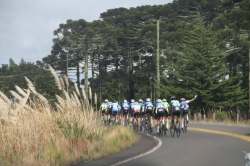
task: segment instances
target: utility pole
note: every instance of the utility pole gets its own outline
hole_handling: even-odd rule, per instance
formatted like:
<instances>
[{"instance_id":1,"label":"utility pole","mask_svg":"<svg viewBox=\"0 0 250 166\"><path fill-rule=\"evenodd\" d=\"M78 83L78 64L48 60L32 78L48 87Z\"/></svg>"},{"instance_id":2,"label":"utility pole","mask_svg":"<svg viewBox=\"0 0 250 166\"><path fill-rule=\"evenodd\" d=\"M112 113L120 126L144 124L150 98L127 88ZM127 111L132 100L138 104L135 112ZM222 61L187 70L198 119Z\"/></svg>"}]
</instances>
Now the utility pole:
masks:
<instances>
[{"instance_id":1,"label":"utility pole","mask_svg":"<svg viewBox=\"0 0 250 166\"><path fill-rule=\"evenodd\" d=\"M68 58L69 50L66 55L66 76L68 80ZM66 90L68 93L68 85L66 83L67 88L66 86Z\"/></svg>"},{"instance_id":2,"label":"utility pole","mask_svg":"<svg viewBox=\"0 0 250 166\"><path fill-rule=\"evenodd\" d=\"M88 45L87 40L85 35L83 43L84 41L85 43L85 63L84 70L85 74L84 79L84 86L86 98L85 101L85 110L87 110L88 106L89 95L88 86Z\"/></svg>"},{"instance_id":3,"label":"utility pole","mask_svg":"<svg viewBox=\"0 0 250 166\"><path fill-rule=\"evenodd\" d=\"M248 118L249 122L250 120L250 45L249 48L248 52L249 56L249 67L248 65L249 69L249 105Z\"/></svg>"},{"instance_id":4,"label":"utility pole","mask_svg":"<svg viewBox=\"0 0 250 166\"><path fill-rule=\"evenodd\" d=\"M159 57L159 35L160 31L159 33L160 29L160 20L157 20L157 47L156 62L156 67L157 77L156 81L157 79L156 86L156 98L159 99L160 97L160 72Z\"/></svg>"}]
</instances>

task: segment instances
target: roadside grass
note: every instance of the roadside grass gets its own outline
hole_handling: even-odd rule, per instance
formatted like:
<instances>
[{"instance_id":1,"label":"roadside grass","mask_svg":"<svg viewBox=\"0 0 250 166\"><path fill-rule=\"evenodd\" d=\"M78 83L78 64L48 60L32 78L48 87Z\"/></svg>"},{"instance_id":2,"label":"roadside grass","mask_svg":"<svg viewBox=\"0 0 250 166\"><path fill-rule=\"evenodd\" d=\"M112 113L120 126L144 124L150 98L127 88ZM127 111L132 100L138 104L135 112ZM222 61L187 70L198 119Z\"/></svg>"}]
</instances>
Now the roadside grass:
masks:
<instances>
[{"instance_id":1,"label":"roadside grass","mask_svg":"<svg viewBox=\"0 0 250 166\"><path fill-rule=\"evenodd\" d=\"M129 128L118 126L105 127L101 122L98 112L93 109L88 103L88 99L84 99L85 93L83 89L80 93L77 87L69 93L64 90L67 83L67 77L64 81L64 85L61 81L55 74L54 76L57 84L62 93L61 96L57 95L56 109L50 105L46 98L37 92L31 81L25 77L29 88L24 90L16 85L16 91L11 91L12 96L18 99L18 102L13 104L8 97L0 91L0 129L0 166L7 166L11 165L20 166L55 166L67 165L80 162L90 161L90 160L116 153L130 146L138 140L138 136ZM54 71L51 67L52 75Z\"/></svg>"}]
</instances>

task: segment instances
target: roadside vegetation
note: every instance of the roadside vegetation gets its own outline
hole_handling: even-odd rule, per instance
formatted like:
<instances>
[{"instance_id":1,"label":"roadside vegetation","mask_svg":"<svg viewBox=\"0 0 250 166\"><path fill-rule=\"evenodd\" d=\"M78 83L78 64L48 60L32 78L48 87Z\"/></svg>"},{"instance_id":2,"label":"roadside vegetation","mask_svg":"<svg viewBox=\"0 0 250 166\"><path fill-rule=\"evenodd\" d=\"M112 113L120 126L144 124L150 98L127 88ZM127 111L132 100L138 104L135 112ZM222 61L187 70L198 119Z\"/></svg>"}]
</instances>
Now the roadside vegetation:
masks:
<instances>
[{"instance_id":1,"label":"roadside vegetation","mask_svg":"<svg viewBox=\"0 0 250 166\"><path fill-rule=\"evenodd\" d=\"M57 82L58 87L62 88L62 95L56 95L57 101L54 108L51 106L46 98L36 91L35 87L29 79L25 77L29 89L22 89L16 85L16 91L9 92L19 101L14 103L4 94L0 91L1 118L0 129L0 165L4 166L15 165L36 166L53 165L67 165L78 162L87 161L104 156L116 153L132 145L138 138L136 134L130 129L125 127L105 127L101 123L98 112L89 106L86 109L87 100L83 98L85 91L80 92L77 88L71 91L71 93L66 92L62 86L61 82ZM60 80L55 74L55 80ZM51 67L52 72L56 73Z\"/></svg>"}]
</instances>

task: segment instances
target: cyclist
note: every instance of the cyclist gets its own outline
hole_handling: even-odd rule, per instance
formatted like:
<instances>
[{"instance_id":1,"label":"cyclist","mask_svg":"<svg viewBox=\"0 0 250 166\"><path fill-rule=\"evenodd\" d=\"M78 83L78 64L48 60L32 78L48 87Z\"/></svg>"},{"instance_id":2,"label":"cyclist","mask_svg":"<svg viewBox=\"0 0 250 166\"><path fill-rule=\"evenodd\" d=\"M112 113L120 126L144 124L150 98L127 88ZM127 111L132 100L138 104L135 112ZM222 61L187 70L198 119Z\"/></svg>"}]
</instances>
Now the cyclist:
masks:
<instances>
[{"instance_id":1,"label":"cyclist","mask_svg":"<svg viewBox=\"0 0 250 166\"><path fill-rule=\"evenodd\" d=\"M165 109L165 116L166 128L168 131L169 127L169 123L168 121L169 117L168 119L169 113L169 109L168 111L169 105L169 104L165 98L163 99L162 100L163 105L164 103Z\"/></svg>"},{"instance_id":2,"label":"cyclist","mask_svg":"<svg viewBox=\"0 0 250 166\"><path fill-rule=\"evenodd\" d=\"M163 119L165 115L165 106L162 102L161 99L158 99L156 104L155 107L154 111L155 115L155 119L157 120L157 134L159 133L160 121L163 120Z\"/></svg>"},{"instance_id":3,"label":"cyclist","mask_svg":"<svg viewBox=\"0 0 250 166\"><path fill-rule=\"evenodd\" d=\"M111 114L113 118L115 118L117 124L118 119L117 116L119 114L121 107L116 100L114 100L111 106Z\"/></svg>"},{"instance_id":4,"label":"cyclist","mask_svg":"<svg viewBox=\"0 0 250 166\"><path fill-rule=\"evenodd\" d=\"M139 126L140 122L140 117L141 107L139 103L137 102L135 102L133 106L133 114L134 120L137 120Z\"/></svg>"},{"instance_id":5,"label":"cyclist","mask_svg":"<svg viewBox=\"0 0 250 166\"><path fill-rule=\"evenodd\" d=\"M125 120L126 118L129 114L129 109L130 107L128 101L125 99L121 106L122 114L122 118L123 116L122 120L122 124L124 127L125 123Z\"/></svg>"},{"instance_id":6,"label":"cyclist","mask_svg":"<svg viewBox=\"0 0 250 166\"><path fill-rule=\"evenodd\" d=\"M130 119L130 123L132 123L133 112L135 101L134 99L131 99L131 103L129 105L129 114L131 118Z\"/></svg>"},{"instance_id":7,"label":"cyclist","mask_svg":"<svg viewBox=\"0 0 250 166\"><path fill-rule=\"evenodd\" d=\"M170 126L173 126L174 122L174 117L177 116L177 121L180 116L181 112L180 105L180 103L176 98L175 96L171 96L170 99L171 114L171 121L172 125Z\"/></svg>"},{"instance_id":8,"label":"cyclist","mask_svg":"<svg viewBox=\"0 0 250 166\"><path fill-rule=\"evenodd\" d=\"M143 100L141 99L139 99L138 103L140 106L140 122L142 122L143 118L142 120L143 116L142 118L142 114L144 111L143 107L144 103L143 105ZM140 125L140 131L142 129L142 125Z\"/></svg>"},{"instance_id":9,"label":"cyclist","mask_svg":"<svg viewBox=\"0 0 250 166\"><path fill-rule=\"evenodd\" d=\"M145 104L144 102L144 106L143 109L145 114L149 114L150 121L151 125L151 129L152 131L153 121L152 117L153 113L153 107L154 107L153 103L152 103L150 98L147 98Z\"/></svg>"},{"instance_id":10,"label":"cyclist","mask_svg":"<svg viewBox=\"0 0 250 166\"><path fill-rule=\"evenodd\" d=\"M195 100L197 96L196 94L195 97L189 100L184 99L186 98L181 98L180 101L181 101L180 105L182 112L181 117L182 115L182 127L183 129L184 119L185 115L187 118L187 122L188 124L188 119L189 107L188 103L189 103Z\"/></svg>"},{"instance_id":11,"label":"cyclist","mask_svg":"<svg viewBox=\"0 0 250 166\"><path fill-rule=\"evenodd\" d=\"M101 103L100 107L101 115L102 116L101 119L105 121L103 122L106 123L107 118L108 120L109 110L109 103L108 99L105 99L105 101Z\"/></svg>"}]
</instances>

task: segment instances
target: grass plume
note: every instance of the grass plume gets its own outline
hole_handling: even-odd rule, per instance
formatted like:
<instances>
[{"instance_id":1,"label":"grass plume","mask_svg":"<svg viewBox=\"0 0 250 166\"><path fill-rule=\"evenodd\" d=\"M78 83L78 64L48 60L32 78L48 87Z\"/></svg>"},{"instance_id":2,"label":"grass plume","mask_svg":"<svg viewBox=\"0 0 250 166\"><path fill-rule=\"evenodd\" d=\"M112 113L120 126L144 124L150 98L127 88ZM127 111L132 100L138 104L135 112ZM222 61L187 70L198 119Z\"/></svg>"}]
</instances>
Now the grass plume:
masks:
<instances>
[{"instance_id":1,"label":"grass plume","mask_svg":"<svg viewBox=\"0 0 250 166\"><path fill-rule=\"evenodd\" d=\"M18 99L16 104L11 103L9 98L0 91L0 123L0 153L1 165L33 166L34 165L38 166L67 165L81 161L86 161L117 152L129 146L137 140L137 136L128 128L122 127L104 127L98 119L100 119L96 113L88 107L88 109L84 109L84 103L88 103L84 89L81 96L77 90L72 90L70 94L64 90L62 96L56 95L57 102L55 104L57 109L54 109L48 102L46 98L37 92L31 81L28 78L26 79L29 89L22 89L16 85L17 92L11 91L12 96ZM59 89L62 88L59 77L54 75ZM50 67L52 73L56 72Z\"/></svg>"}]
</instances>

